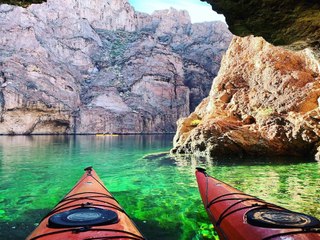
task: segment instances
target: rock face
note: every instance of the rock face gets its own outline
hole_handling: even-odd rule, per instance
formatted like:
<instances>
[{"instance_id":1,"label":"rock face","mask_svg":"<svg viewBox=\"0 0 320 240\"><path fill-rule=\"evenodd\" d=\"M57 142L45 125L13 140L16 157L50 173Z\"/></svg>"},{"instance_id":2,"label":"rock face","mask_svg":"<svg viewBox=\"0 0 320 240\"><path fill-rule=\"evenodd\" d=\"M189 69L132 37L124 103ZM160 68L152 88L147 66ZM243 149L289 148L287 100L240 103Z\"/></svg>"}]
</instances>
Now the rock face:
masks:
<instances>
[{"instance_id":1,"label":"rock face","mask_svg":"<svg viewBox=\"0 0 320 240\"><path fill-rule=\"evenodd\" d=\"M48 0L47 2L23 8L4 4L0 5L0 80L1 87L0 96L0 134L70 133L120 132L124 133L153 132L172 132L176 129L175 121L181 117L187 116L209 91L213 79L217 73L222 55L228 47L231 37L225 24L218 22L198 24L191 24L188 12L172 10L157 11L152 15L136 13L126 0L55 0Z\"/></svg>"},{"instance_id":2,"label":"rock face","mask_svg":"<svg viewBox=\"0 0 320 240\"><path fill-rule=\"evenodd\" d=\"M218 75L214 81L209 97L205 99L189 117L180 120L177 133L174 140L174 153L192 153L211 156L234 154L243 155L247 154L256 155L308 155L314 153L319 144L320 130L319 126L320 116L319 104L320 90L320 66L313 52L309 49L299 52L295 52L271 45L261 38L249 36L244 38L234 37L225 57L223 58L221 68Z\"/></svg>"},{"instance_id":3,"label":"rock face","mask_svg":"<svg viewBox=\"0 0 320 240\"><path fill-rule=\"evenodd\" d=\"M95 61L95 70L84 81L82 85L81 100L85 105L81 112L80 119L82 120L78 131L85 132L107 131L114 132L153 132L173 131L176 120L189 112L189 89L183 85L183 64L180 56L172 52L169 48L156 43L150 35L144 33L114 32L100 30L99 34L103 42L102 51L97 52L93 57ZM108 56L108 61L100 61L106 56Z\"/></svg>"},{"instance_id":4,"label":"rock face","mask_svg":"<svg viewBox=\"0 0 320 240\"><path fill-rule=\"evenodd\" d=\"M319 59L320 59L320 20L320 2L317 0L303 0L299 1L291 0L282 1L280 2L276 0L253 0L243 1L221 0L201 0L207 2L212 5L213 10L223 14L226 18L227 23L232 33L239 36L245 36L253 34L256 36L261 36L269 42L275 45L285 45L292 49L300 50L308 47L314 49Z\"/></svg>"},{"instance_id":5,"label":"rock face","mask_svg":"<svg viewBox=\"0 0 320 240\"><path fill-rule=\"evenodd\" d=\"M33 5L31 8L31 12L41 19L46 23L55 21L59 21L65 24L64 19L73 19L77 21L80 19L85 19L90 25L93 28L112 30L121 30L132 31L136 30L136 21L137 21L134 10L128 2L124 0L112 0L114 1L106 0L103 1L99 0L65 0L67 1L59 0L48 0L47 2L40 5Z\"/></svg>"},{"instance_id":6,"label":"rock face","mask_svg":"<svg viewBox=\"0 0 320 240\"><path fill-rule=\"evenodd\" d=\"M178 11L172 8L168 10L156 11L151 15L148 15L139 13L138 17L139 21L139 27L142 31L146 32L155 37L157 42L164 46L168 46L175 53L182 57L183 67L183 79L184 85L188 86L191 92L190 97L190 110L193 111L203 98L208 96L212 84L212 80L216 75L220 67L221 59L226 50L226 46L228 46L231 40L230 32L226 30L226 25L221 22L217 22L213 23L209 22L204 23L190 24L190 17L186 11Z\"/></svg>"}]
</instances>

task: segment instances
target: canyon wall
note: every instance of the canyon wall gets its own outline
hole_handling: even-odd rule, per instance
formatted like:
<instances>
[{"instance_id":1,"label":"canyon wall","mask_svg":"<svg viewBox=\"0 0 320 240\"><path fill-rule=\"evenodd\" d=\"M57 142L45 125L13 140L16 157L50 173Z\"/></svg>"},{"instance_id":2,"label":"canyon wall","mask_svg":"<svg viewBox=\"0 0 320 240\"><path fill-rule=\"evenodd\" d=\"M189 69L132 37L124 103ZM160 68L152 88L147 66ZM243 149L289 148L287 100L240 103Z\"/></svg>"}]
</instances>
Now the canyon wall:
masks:
<instances>
[{"instance_id":1,"label":"canyon wall","mask_svg":"<svg viewBox=\"0 0 320 240\"><path fill-rule=\"evenodd\" d=\"M112 132L126 133L175 132L177 119L187 116L209 92L213 79L217 74L222 56L226 50L232 37L225 24L218 22L191 24L188 12L173 9L158 11L151 15L135 12L126 0L81 0L49 0L41 4L37 4L24 8L4 4L0 5L0 134L83 133Z\"/></svg>"},{"instance_id":2,"label":"canyon wall","mask_svg":"<svg viewBox=\"0 0 320 240\"><path fill-rule=\"evenodd\" d=\"M58 71L67 71L71 74L60 78L61 85L68 85L57 92L66 95L62 98L50 98L51 89L44 91L40 94L29 94L27 102L23 91L16 96L17 87L8 91L2 91L1 98L2 119L9 117L8 123L22 121L13 115L25 114L26 119L36 116L28 111L20 112L15 106L21 104L23 109L37 109L40 120L25 120L34 123L27 132L38 132L38 124L40 129L45 127L70 132L72 127L84 132L90 132L96 129L127 132L133 129L143 132L152 129L159 131L168 131L175 128L173 121L199 105L190 116L180 119L172 153L190 153L209 156L234 154L239 155L319 155L319 86L320 30L319 13L320 6L318 1L248 1L216 1L206 0L217 12L225 15L230 31L239 36L247 36L253 34L265 39L251 36L243 38L235 37L224 59L219 74L215 79L208 97L201 102L202 98L207 95L212 82L207 79L215 77L221 57L230 36L222 23L191 24L187 13L173 10L159 11L151 15L140 13L133 13L129 5L122 5L127 9L122 15L117 8L109 11L109 15L115 14L122 16L113 29L110 18L96 8L94 14L76 10L74 18L84 13L87 24L83 29L89 30L85 38L86 50L68 55L60 61L72 61L67 70L63 67L50 69L56 75L62 74ZM2 71L0 76L4 83L4 88L12 83L6 79L14 77L14 71L9 72ZM2 65L23 69L18 58L8 62L1 62ZM27 90L37 88L30 82L26 82ZM72 0L68 11L78 7ZM96 5L95 1L82 3L87 6ZM70 38L62 44L69 44L75 40ZM67 93L72 89L76 92L74 95ZM31 76L36 73L32 72L22 76ZM105 23L101 25L99 18L103 18ZM156 51L150 55L150 48ZM12 99L5 104L5 98ZM54 104L47 104L47 98ZM42 55L38 52L39 62ZM135 72L136 67L141 71ZM282 47L275 47L269 43Z\"/></svg>"}]
</instances>

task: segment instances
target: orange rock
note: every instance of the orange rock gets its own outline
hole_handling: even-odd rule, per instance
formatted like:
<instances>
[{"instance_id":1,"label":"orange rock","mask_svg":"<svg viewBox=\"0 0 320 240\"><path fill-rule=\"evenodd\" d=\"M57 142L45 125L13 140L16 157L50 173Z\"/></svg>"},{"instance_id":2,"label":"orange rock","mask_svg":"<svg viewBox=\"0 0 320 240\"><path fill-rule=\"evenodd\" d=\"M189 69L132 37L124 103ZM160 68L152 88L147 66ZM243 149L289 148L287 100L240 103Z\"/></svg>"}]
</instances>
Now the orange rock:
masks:
<instances>
[{"instance_id":1,"label":"orange rock","mask_svg":"<svg viewBox=\"0 0 320 240\"><path fill-rule=\"evenodd\" d=\"M286 155L304 155L309 154L318 146L320 133L320 117L318 107L318 99L320 95L319 76L319 62L314 58L309 50L299 52L295 52L271 45L262 38L250 36L245 38L238 37L234 38L224 58L218 75L215 79L209 97L196 109L195 114L202 115L202 124L188 132L179 132L184 129L179 128L175 138L180 140L174 142L174 151L178 152L182 147L185 152L211 156L223 154ZM200 149L194 146L200 146L204 140L205 146ZM227 95L225 89L229 89L232 95ZM183 134L183 139L178 138ZM185 121L190 121L187 117ZM183 120L180 124L184 124Z\"/></svg>"}]
</instances>

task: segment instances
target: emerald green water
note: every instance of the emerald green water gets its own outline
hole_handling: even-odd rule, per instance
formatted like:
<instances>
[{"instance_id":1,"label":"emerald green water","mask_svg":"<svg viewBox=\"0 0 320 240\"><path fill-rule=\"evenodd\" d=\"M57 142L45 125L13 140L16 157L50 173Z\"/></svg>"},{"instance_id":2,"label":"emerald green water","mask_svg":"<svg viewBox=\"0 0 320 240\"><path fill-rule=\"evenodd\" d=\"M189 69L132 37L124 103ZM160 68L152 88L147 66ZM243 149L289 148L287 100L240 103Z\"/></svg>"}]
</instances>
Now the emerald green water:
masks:
<instances>
[{"instance_id":1,"label":"emerald green water","mask_svg":"<svg viewBox=\"0 0 320 240\"><path fill-rule=\"evenodd\" d=\"M0 239L23 239L31 232L42 217L64 196L83 174L83 168L93 166L104 183L134 220L141 231L149 239L166 239L170 240L189 239L214 239L212 227L203 208L197 188L194 172L196 166L206 167L208 173L246 192L295 211L303 212L320 218L320 163L301 159L216 159L208 160L185 156L181 157L171 157L166 153L172 145L172 135L149 135L147 136L107 136L103 137L91 136L35 136L31 137L21 136L10 137L6 136L0 137Z\"/></svg>"}]
</instances>

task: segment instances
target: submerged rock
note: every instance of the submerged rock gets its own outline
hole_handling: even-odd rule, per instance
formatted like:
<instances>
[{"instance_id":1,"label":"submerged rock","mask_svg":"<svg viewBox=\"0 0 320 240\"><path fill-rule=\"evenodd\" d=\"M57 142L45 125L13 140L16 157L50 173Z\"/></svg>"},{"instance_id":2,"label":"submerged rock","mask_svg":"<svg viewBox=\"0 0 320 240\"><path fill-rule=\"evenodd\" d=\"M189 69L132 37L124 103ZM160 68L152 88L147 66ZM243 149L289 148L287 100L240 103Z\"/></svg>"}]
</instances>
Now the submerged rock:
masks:
<instances>
[{"instance_id":1,"label":"submerged rock","mask_svg":"<svg viewBox=\"0 0 320 240\"><path fill-rule=\"evenodd\" d=\"M261 38L250 36L245 38L235 37L222 61L221 69L212 86L209 97L204 100L189 117L181 120L178 125L178 130L175 136L173 152L180 153L191 153L210 156L234 154L241 155L309 155L315 152L319 142L320 131L319 124L320 114L318 100L320 93L320 71L319 64L312 51L308 49L299 52L295 52L271 45Z\"/></svg>"}]
</instances>

